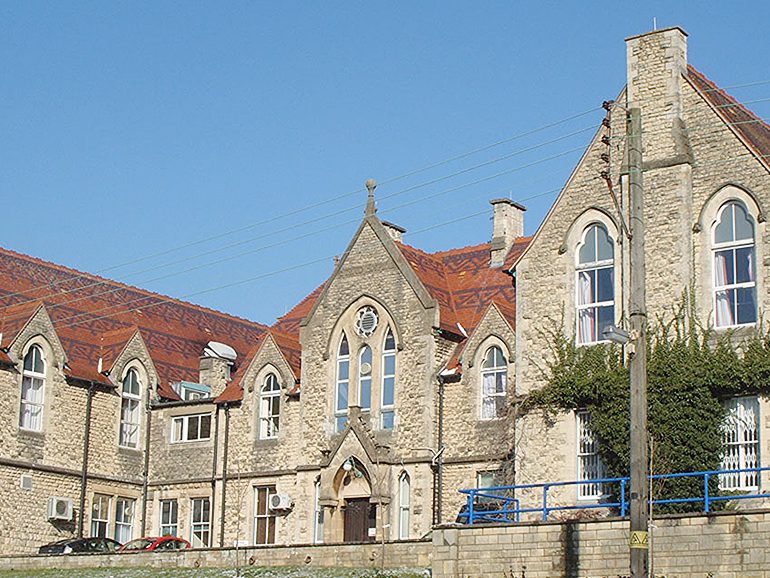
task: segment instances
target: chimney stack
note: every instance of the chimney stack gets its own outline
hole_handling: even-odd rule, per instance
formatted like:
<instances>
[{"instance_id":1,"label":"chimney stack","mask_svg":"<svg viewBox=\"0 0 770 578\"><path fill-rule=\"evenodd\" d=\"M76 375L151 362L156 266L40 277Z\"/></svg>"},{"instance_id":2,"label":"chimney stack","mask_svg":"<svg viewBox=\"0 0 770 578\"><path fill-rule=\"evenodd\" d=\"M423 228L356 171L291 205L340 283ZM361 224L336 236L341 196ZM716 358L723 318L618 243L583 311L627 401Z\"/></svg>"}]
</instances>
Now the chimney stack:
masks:
<instances>
[{"instance_id":1,"label":"chimney stack","mask_svg":"<svg viewBox=\"0 0 770 578\"><path fill-rule=\"evenodd\" d=\"M502 198L489 201L493 208L493 229L491 245L490 266L495 267L502 266L516 238L523 236L524 232L524 217L525 207L509 199Z\"/></svg>"}]
</instances>

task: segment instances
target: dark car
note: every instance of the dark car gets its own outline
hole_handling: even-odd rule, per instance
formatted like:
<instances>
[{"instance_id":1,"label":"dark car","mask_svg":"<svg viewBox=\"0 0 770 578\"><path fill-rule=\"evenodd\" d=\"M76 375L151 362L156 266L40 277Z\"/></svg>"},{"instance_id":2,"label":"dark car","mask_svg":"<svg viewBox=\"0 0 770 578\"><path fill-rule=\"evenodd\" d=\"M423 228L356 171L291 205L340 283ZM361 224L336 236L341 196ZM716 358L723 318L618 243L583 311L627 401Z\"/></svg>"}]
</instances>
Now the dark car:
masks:
<instances>
[{"instance_id":1,"label":"dark car","mask_svg":"<svg viewBox=\"0 0 770 578\"><path fill-rule=\"evenodd\" d=\"M190 543L184 539L172 536L165 536L163 537L146 537L133 540L128 542L119 549L120 552L153 551L163 551L187 549L191 547Z\"/></svg>"},{"instance_id":2,"label":"dark car","mask_svg":"<svg viewBox=\"0 0 770 578\"><path fill-rule=\"evenodd\" d=\"M39 554L59 554L82 553L111 553L117 551L121 546L120 542L107 538L94 537L92 538L71 538L62 540L41 546L39 549Z\"/></svg>"}]
</instances>

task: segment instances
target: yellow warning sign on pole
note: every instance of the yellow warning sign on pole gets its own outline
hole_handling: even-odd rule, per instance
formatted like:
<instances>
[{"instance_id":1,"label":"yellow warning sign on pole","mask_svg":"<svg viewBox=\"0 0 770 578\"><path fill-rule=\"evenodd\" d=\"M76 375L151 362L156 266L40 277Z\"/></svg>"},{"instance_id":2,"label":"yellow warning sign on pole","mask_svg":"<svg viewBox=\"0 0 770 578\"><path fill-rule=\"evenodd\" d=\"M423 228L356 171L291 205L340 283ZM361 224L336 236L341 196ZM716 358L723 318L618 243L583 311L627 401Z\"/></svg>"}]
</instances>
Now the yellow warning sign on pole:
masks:
<instances>
[{"instance_id":1,"label":"yellow warning sign on pole","mask_svg":"<svg viewBox=\"0 0 770 578\"><path fill-rule=\"evenodd\" d=\"M648 549L648 533L645 531L632 531L630 535L630 548L643 549Z\"/></svg>"}]
</instances>

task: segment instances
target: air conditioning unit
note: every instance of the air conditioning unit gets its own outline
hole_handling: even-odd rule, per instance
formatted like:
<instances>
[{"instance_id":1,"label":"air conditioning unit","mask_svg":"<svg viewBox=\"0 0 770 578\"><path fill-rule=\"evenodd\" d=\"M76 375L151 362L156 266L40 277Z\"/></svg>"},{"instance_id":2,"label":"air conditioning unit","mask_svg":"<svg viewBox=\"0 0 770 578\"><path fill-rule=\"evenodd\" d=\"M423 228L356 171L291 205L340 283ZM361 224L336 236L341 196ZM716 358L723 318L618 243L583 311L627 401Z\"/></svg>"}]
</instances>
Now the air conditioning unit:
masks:
<instances>
[{"instance_id":1,"label":"air conditioning unit","mask_svg":"<svg viewBox=\"0 0 770 578\"><path fill-rule=\"evenodd\" d=\"M274 494L270 496L269 505L270 510L290 510L293 506L293 501L289 495L285 494Z\"/></svg>"},{"instance_id":2,"label":"air conditioning unit","mask_svg":"<svg viewBox=\"0 0 770 578\"><path fill-rule=\"evenodd\" d=\"M73 517L73 500L69 498L59 497L50 497L48 501L47 516L49 520L63 520L70 521Z\"/></svg>"}]
</instances>

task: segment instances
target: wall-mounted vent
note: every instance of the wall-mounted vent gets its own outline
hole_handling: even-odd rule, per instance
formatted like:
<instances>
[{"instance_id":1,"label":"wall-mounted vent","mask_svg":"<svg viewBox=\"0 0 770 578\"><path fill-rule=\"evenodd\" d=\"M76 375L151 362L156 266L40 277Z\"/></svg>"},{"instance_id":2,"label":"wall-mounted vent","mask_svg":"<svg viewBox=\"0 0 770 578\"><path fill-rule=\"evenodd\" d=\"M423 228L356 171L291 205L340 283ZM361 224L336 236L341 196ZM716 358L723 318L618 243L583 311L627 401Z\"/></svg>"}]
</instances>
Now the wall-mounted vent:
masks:
<instances>
[{"instance_id":1,"label":"wall-mounted vent","mask_svg":"<svg viewBox=\"0 0 770 578\"><path fill-rule=\"evenodd\" d=\"M20 488L24 490L33 490L33 480L31 475L20 475Z\"/></svg>"}]
</instances>

